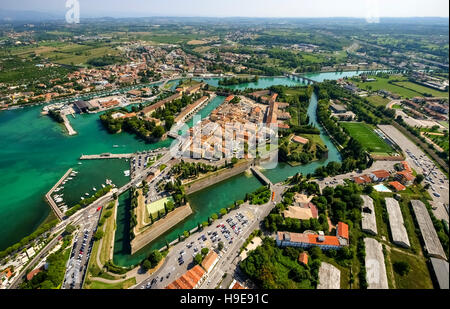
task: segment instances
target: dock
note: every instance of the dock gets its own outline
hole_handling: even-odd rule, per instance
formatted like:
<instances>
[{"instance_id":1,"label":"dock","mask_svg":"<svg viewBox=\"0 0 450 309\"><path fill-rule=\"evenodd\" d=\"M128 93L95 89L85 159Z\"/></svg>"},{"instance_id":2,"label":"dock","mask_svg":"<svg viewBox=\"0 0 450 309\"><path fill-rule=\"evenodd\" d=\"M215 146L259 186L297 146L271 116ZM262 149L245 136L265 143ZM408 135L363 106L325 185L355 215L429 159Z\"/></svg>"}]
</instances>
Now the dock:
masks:
<instances>
[{"instance_id":1,"label":"dock","mask_svg":"<svg viewBox=\"0 0 450 309\"><path fill-rule=\"evenodd\" d=\"M68 119L67 120L67 115L65 114L61 114L62 117L64 121L64 124L67 130L69 135L72 136L72 135L76 135L77 133L73 128L70 123ZM73 113L72 116L74 117Z\"/></svg>"},{"instance_id":2,"label":"dock","mask_svg":"<svg viewBox=\"0 0 450 309\"><path fill-rule=\"evenodd\" d=\"M134 154L135 153L121 154L103 153L104 154L88 155L81 155L80 160L86 160L105 159L122 159L131 158Z\"/></svg>"},{"instance_id":3,"label":"dock","mask_svg":"<svg viewBox=\"0 0 450 309\"><path fill-rule=\"evenodd\" d=\"M64 216L64 215L56 204L54 200L52 199L51 195L54 191L68 176L72 171L74 169L70 168L62 177L51 189L45 196L47 201L50 205L53 211L59 220L62 221Z\"/></svg>"}]
</instances>

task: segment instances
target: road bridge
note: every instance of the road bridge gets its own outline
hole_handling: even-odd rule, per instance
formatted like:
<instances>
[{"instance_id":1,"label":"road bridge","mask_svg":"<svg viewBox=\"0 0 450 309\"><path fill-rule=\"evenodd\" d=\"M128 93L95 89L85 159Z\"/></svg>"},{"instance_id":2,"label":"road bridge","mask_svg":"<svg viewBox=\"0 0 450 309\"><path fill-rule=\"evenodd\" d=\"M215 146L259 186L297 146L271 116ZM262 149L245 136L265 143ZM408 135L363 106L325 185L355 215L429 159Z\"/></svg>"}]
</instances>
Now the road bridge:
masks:
<instances>
[{"instance_id":1,"label":"road bridge","mask_svg":"<svg viewBox=\"0 0 450 309\"><path fill-rule=\"evenodd\" d=\"M306 77L299 74L293 73L286 73L283 75L291 79L298 81L303 81L307 84L313 84L318 82L314 80Z\"/></svg>"},{"instance_id":2,"label":"road bridge","mask_svg":"<svg viewBox=\"0 0 450 309\"><path fill-rule=\"evenodd\" d=\"M271 188L273 185L273 184L259 169L254 166L251 166L250 169L255 176L257 178L265 185L269 185Z\"/></svg>"}]
</instances>

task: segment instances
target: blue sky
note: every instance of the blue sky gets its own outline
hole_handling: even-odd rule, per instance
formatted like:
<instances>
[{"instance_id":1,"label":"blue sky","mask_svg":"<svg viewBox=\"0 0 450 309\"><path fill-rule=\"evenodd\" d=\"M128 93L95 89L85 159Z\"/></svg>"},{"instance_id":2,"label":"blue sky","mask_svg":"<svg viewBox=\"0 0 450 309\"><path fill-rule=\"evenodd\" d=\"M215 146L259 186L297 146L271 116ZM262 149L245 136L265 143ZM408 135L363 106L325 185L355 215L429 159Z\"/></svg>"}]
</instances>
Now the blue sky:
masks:
<instances>
[{"instance_id":1,"label":"blue sky","mask_svg":"<svg viewBox=\"0 0 450 309\"><path fill-rule=\"evenodd\" d=\"M219 0L79 0L81 17L96 17L100 16L123 17L168 16L193 16L226 17L236 16L249 17L364 17L371 15L386 17L424 17L428 16L439 17L449 17L449 0ZM27 10L45 12L66 12L65 0L0 0L0 9L17 10Z\"/></svg>"}]
</instances>

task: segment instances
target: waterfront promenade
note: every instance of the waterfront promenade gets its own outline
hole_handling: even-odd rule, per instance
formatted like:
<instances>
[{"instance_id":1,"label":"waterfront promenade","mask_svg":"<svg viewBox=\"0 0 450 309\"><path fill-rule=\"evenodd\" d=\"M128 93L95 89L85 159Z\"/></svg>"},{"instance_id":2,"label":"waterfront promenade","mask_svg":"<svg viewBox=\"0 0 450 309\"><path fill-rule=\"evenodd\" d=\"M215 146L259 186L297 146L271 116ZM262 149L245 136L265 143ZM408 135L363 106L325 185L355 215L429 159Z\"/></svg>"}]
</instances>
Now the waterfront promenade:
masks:
<instances>
[{"instance_id":1,"label":"waterfront promenade","mask_svg":"<svg viewBox=\"0 0 450 309\"><path fill-rule=\"evenodd\" d=\"M54 191L68 176L72 171L72 168L70 168L63 176L51 189L45 196L47 201L50 205L55 214L60 221L62 221L64 216L64 215L56 204L51 195Z\"/></svg>"}]
</instances>

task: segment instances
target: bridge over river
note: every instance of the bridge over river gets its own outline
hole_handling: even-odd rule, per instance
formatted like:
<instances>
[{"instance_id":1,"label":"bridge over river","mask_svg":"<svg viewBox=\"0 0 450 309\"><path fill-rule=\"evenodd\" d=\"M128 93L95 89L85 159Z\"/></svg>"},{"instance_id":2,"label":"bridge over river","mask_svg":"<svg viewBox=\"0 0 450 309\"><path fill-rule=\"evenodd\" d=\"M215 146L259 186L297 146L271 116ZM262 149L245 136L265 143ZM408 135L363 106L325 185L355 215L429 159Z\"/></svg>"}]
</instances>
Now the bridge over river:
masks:
<instances>
[{"instance_id":1,"label":"bridge over river","mask_svg":"<svg viewBox=\"0 0 450 309\"><path fill-rule=\"evenodd\" d=\"M284 76L291 79L302 82L302 81L306 83L307 84L312 84L317 83L317 81L301 75L300 74L292 73L285 73Z\"/></svg>"}]
</instances>

